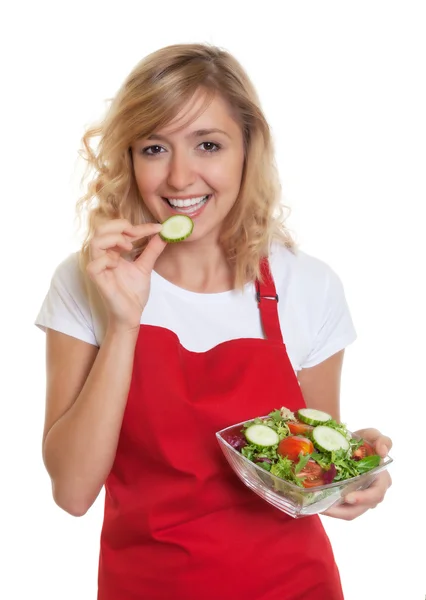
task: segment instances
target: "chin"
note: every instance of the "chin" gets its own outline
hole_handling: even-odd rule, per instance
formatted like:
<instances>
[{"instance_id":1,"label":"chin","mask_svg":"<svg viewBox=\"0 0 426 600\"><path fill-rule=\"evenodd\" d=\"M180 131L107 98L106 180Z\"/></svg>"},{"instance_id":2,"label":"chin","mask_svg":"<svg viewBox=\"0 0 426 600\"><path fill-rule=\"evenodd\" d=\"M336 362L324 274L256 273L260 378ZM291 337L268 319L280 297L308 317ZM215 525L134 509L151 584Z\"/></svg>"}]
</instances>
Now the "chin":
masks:
<instances>
[{"instance_id":1,"label":"chin","mask_svg":"<svg viewBox=\"0 0 426 600\"><path fill-rule=\"evenodd\" d=\"M190 237L185 240L185 242L208 242L215 243L219 240L220 234L220 228L212 228L214 229L204 227L200 224L198 229L196 221L194 224L194 228L193 232Z\"/></svg>"}]
</instances>

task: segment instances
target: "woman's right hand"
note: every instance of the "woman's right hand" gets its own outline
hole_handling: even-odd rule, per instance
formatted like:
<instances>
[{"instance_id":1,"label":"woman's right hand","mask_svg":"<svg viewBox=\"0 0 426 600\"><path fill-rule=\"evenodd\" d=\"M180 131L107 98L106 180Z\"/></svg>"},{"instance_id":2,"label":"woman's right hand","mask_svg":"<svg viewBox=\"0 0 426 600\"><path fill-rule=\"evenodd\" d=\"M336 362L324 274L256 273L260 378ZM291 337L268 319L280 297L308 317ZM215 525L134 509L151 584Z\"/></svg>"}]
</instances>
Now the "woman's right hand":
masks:
<instances>
[{"instance_id":1,"label":"woman's right hand","mask_svg":"<svg viewBox=\"0 0 426 600\"><path fill-rule=\"evenodd\" d=\"M151 274L157 259L167 244L157 234L162 228L161 224L154 223L135 225L124 219L116 219L103 224L96 229L90 244L90 261L87 266L87 273L97 287L103 299L108 315L110 325L117 329L128 330L139 330L141 314L148 300L150 287ZM131 242L147 236L153 236L140 256L132 262L123 258L122 254L131 251L133 247Z\"/></svg>"}]
</instances>

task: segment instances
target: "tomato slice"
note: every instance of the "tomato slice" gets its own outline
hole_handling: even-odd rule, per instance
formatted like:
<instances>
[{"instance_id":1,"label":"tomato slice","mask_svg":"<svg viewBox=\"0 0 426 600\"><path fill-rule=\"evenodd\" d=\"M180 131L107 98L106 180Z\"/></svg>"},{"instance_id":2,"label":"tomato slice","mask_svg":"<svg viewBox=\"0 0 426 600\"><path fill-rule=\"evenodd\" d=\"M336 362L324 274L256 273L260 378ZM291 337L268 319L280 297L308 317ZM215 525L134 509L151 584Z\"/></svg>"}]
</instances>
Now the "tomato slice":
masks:
<instances>
[{"instance_id":1,"label":"tomato slice","mask_svg":"<svg viewBox=\"0 0 426 600\"><path fill-rule=\"evenodd\" d=\"M313 430L314 428L313 426L297 421L298 422L293 421L289 421L288 420L287 425L291 433L295 435L309 436Z\"/></svg>"},{"instance_id":2,"label":"tomato slice","mask_svg":"<svg viewBox=\"0 0 426 600\"><path fill-rule=\"evenodd\" d=\"M320 465L313 460L314 459L310 459L305 466L297 475L297 477L303 478L302 484L305 488L309 488L317 486L325 485L324 472Z\"/></svg>"},{"instance_id":3,"label":"tomato slice","mask_svg":"<svg viewBox=\"0 0 426 600\"><path fill-rule=\"evenodd\" d=\"M361 459L366 457L367 456L375 455L376 454L374 449L371 444L366 441L364 441L362 445L353 452L352 457L353 460L361 460Z\"/></svg>"},{"instance_id":4,"label":"tomato slice","mask_svg":"<svg viewBox=\"0 0 426 600\"><path fill-rule=\"evenodd\" d=\"M299 436L288 436L280 441L277 451L281 456L290 458L294 462L298 462L298 458L300 453L303 455L310 454L314 452L314 447L312 443L308 438Z\"/></svg>"}]
</instances>

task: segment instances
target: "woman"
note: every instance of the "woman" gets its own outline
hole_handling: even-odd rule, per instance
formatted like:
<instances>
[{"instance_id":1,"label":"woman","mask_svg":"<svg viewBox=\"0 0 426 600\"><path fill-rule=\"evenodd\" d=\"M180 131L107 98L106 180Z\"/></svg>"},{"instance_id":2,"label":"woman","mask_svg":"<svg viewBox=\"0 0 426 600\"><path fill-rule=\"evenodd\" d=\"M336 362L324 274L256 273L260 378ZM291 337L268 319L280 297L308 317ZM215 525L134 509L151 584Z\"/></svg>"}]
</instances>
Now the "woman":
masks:
<instances>
[{"instance_id":1,"label":"woman","mask_svg":"<svg viewBox=\"0 0 426 600\"><path fill-rule=\"evenodd\" d=\"M240 483L223 458L213 434L221 428L285 406L293 410L305 405L325 410L339 420L339 387L344 348L356 338L339 279L327 265L295 249L282 221L270 133L252 85L237 61L223 50L203 45L182 45L163 48L144 59L126 79L101 126L89 130L84 139L86 157L95 174L79 209L88 209L89 231L80 255L72 255L58 267L36 323L47 331L47 403L42 452L57 504L72 515L84 515L105 485L106 494L99 569L99 600L164 599L335 600L343 598L338 572L328 540L318 517L294 520L267 504ZM386 473L368 490L354 493L347 504L330 509L329 515L352 520L382 500L390 480ZM158 236L163 221L174 214L188 214L194 222L193 234L181 244L167 244ZM361 432L384 457L392 443L375 429ZM95 152L89 143L98 135L100 144Z\"/></svg>"}]
</instances>

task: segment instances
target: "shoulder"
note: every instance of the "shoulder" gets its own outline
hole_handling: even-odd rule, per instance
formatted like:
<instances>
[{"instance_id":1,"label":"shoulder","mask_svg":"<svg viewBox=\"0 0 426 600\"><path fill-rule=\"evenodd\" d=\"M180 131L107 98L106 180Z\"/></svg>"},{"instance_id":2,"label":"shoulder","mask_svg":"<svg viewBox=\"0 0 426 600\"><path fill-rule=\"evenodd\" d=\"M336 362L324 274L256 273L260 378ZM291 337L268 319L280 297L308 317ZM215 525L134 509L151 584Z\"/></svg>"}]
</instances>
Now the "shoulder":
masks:
<instances>
[{"instance_id":1,"label":"shoulder","mask_svg":"<svg viewBox=\"0 0 426 600\"><path fill-rule=\"evenodd\" d=\"M351 343L356 339L356 334L346 300L343 286L339 277L327 263L300 250L293 251L281 246L276 246L271 253L271 268L280 300L279 305L280 320L289 351L297 368L304 368L315 366Z\"/></svg>"},{"instance_id":2,"label":"shoulder","mask_svg":"<svg viewBox=\"0 0 426 600\"><path fill-rule=\"evenodd\" d=\"M304 294L308 292L317 292L321 291L325 293L327 289L340 284L340 279L333 269L324 261L298 249L291 250L280 244L276 244L272 247L270 259L272 273L276 282L277 287L285 285Z\"/></svg>"},{"instance_id":3,"label":"shoulder","mask_svg":"<svg viewBox=\"0 0 426 600\"><path fill-rule=\"evenodd\" d=\"M51 287L73 299L78 306L88 304L88 279L80 265L79 252L74 252L60 262L54 271L51 282Z\"/></svg>"},{"instance_id":4,"label":"shoulder","mask_svg":"<svg viewBox=\"0 0 426 600\"><path fill-rule=\"evenodd\" d=\"M84 277L82 269L80 268L79 257L79 252L74 252L63 259L57 266L54 271L52 279L53 282L59 282L68 285L73 285L84 284Z\"/></svg>"},{"instance_id":5,"label":"shoulder","mask_svg":"<svg viewBox=\"0 0 426 600\"><path fill-rule=\"evenodd\" d=\"M36 320L36 324L42 329L51 328L90 343L98 345L100 339L97 322L98 320L91 294L89 281L80 265L79 251L68 256L58 264L52 275L50 286Z\"/></svg>"}]
</instances>

